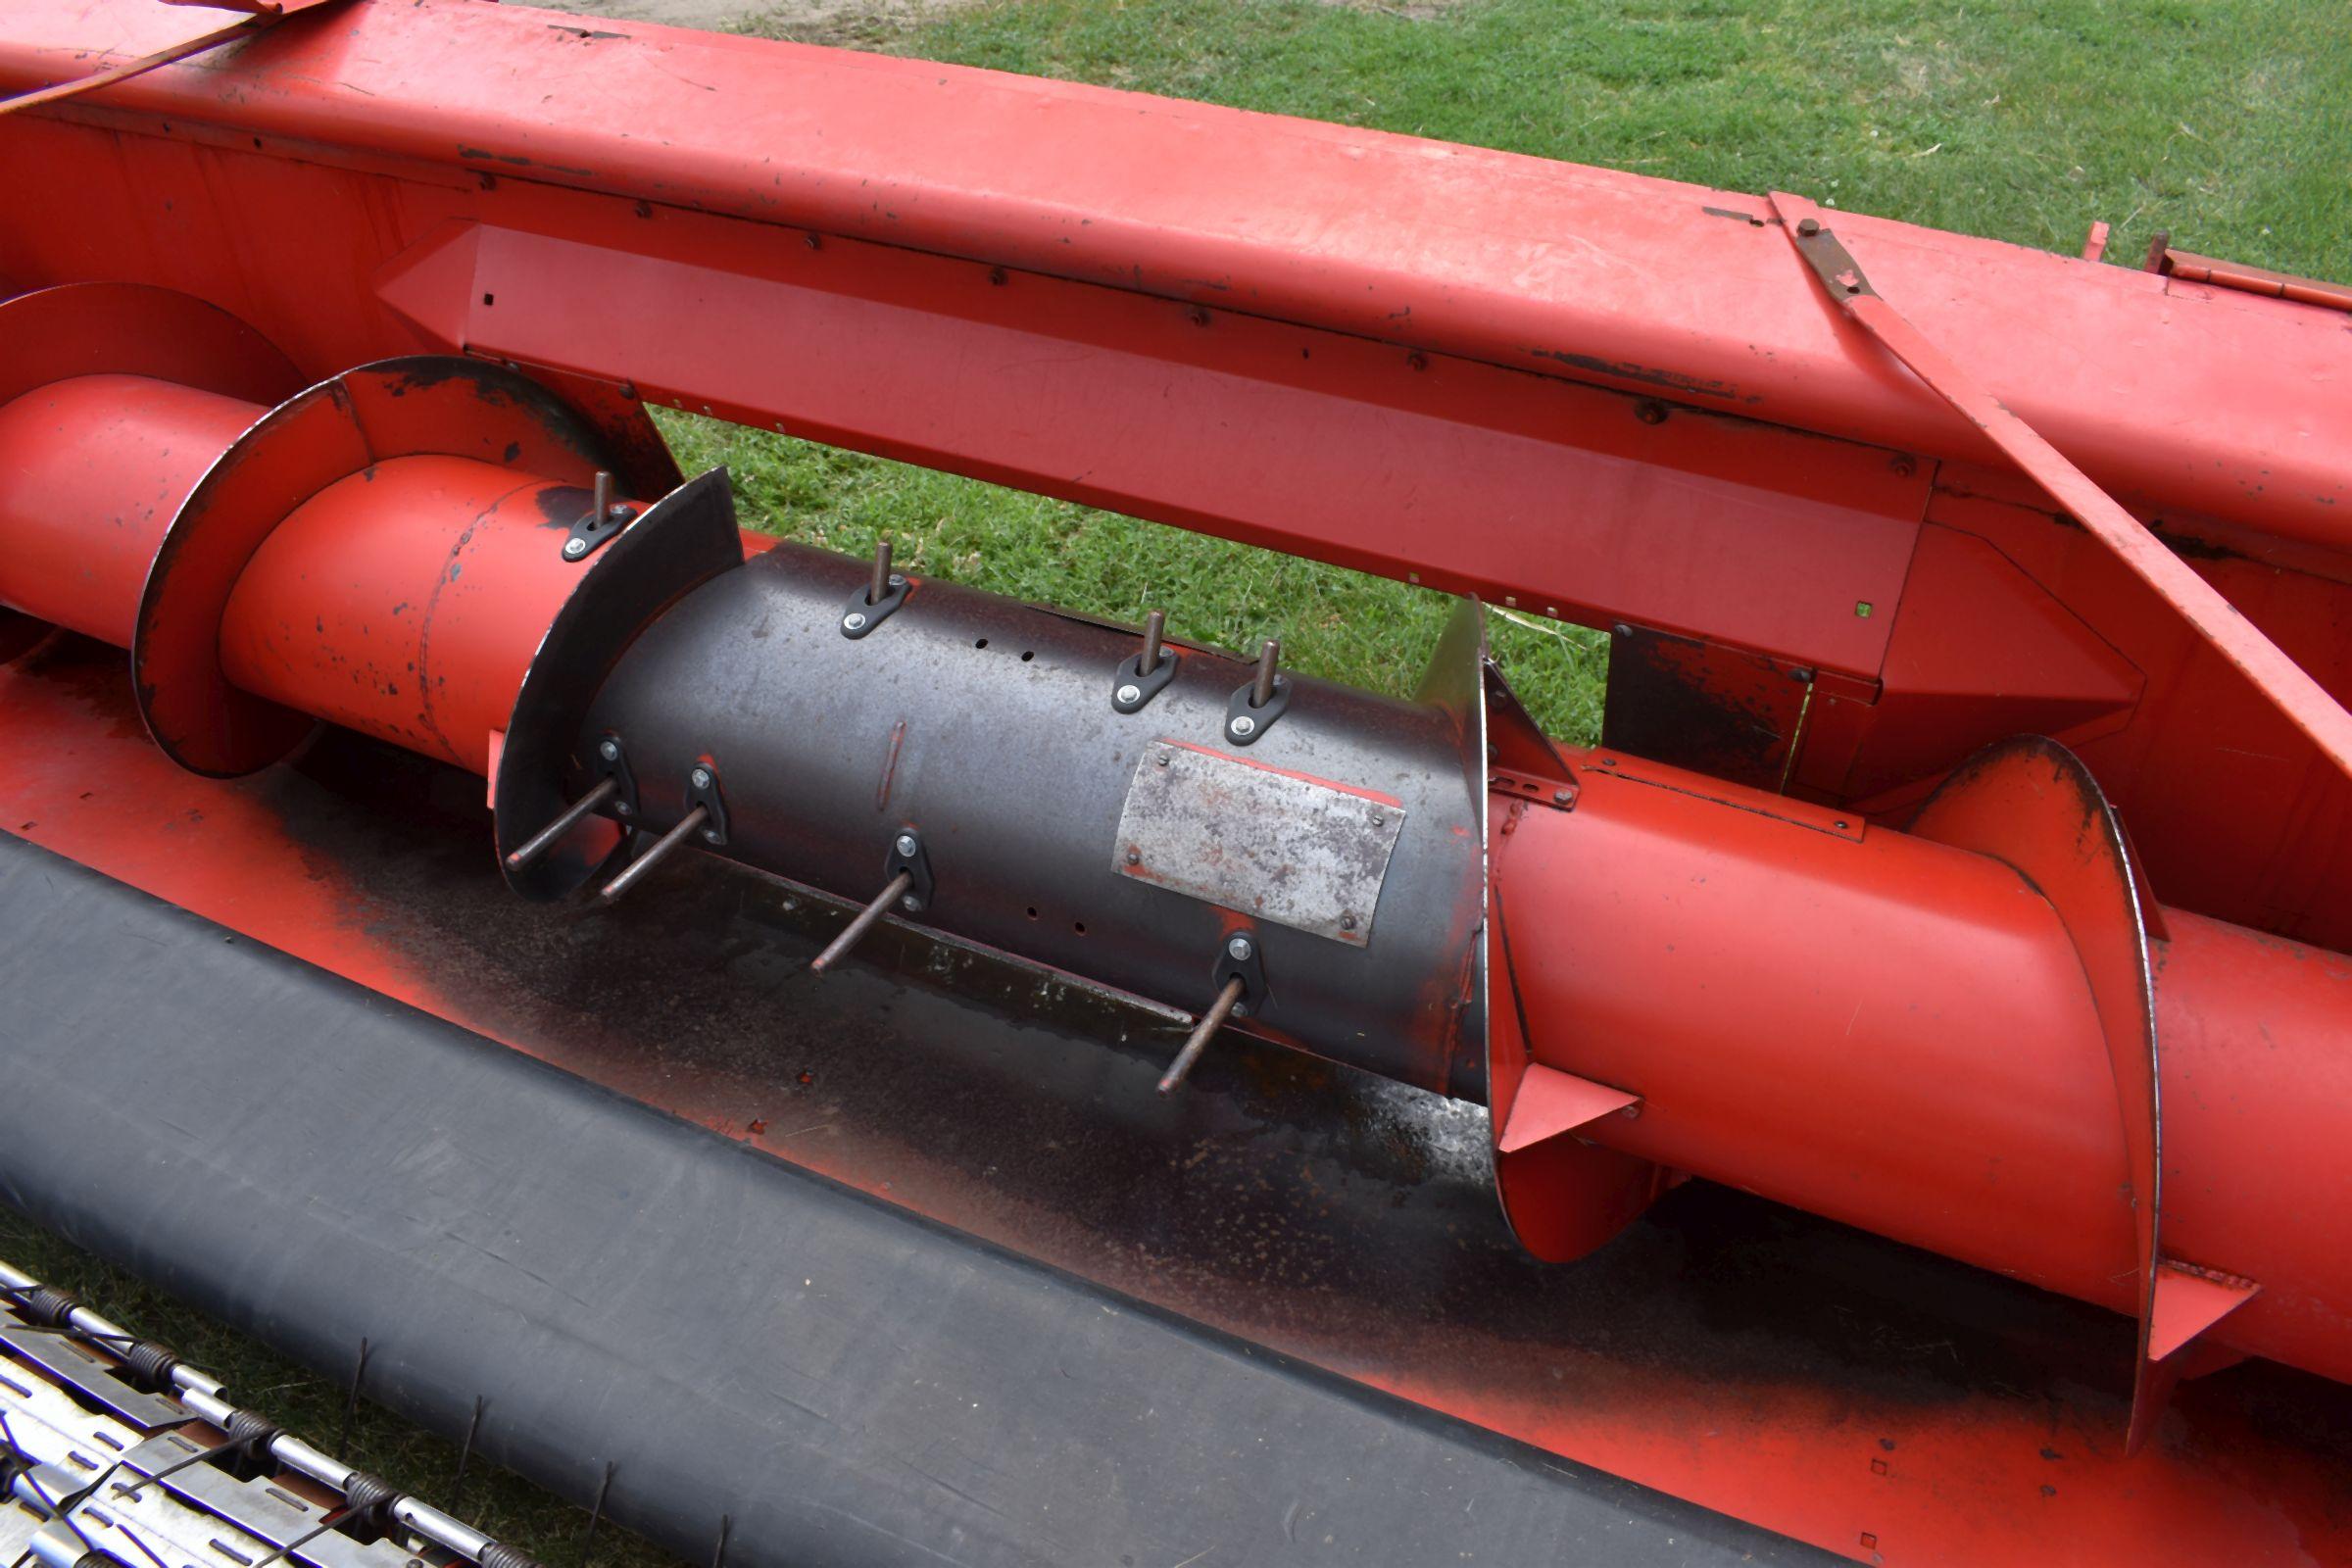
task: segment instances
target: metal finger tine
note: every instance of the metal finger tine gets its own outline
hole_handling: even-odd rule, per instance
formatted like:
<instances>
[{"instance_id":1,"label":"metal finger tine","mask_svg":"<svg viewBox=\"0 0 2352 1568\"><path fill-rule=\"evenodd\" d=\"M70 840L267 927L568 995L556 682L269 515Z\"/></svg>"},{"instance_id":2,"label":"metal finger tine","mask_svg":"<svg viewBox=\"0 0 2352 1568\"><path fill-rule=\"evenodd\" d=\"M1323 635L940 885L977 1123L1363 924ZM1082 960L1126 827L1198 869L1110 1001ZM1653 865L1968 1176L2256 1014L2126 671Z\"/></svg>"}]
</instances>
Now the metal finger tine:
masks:
<instances>
[{"instance_id":1,"label":"metal finger tine","mask_svg":"<svg viewBox=\"0 0 2352 1568\"><path fill-rule=\"evenodd\" d=\"M1277 639L1267 639L1262 645L1256 668L1254 683L1250 706L1259 708L1266 706L1273 697L1281 644Z\"/></svg>"},{"instance_id":2,"label":"metal finger tine","mask_svg":"<svg viewBox=\"0 0 2352 1568\"><path fill-rule=\"evenodd\" d=\"M1162 657L1165 622L1164 611L1152 610L1148 616L1145 628L1143 652L1140 657L1138 674L1148 675L1158 667Z\"/></svg>"},{"instance_id":3,"label":"metal finger tine","mask_svg":"<svg viewBox=\"0 0 2352 1568\"><path fill-rule=\"evenodd\" d=\"M886 910L910 889L913 883L913 872L902 869L885 887L810 963L811 971L824 973L860 941Z\"/></svg>"},{"instance_id":4,"label":"metal finger tine","mask_svg":"<svg viewBox=\"0 0 2352 1568\"><path fill-rule=\"evenodd\" d=\"M698 805L644 854L627 866L602 890L601 899L609 903L616 900L679 845L693 835L710 817L708 806Z\"/></svg>"},{"instance_id":5,"label":"metal finger tine","mask_svg":"<svg viewBox=\"0 0 2352 1568\"><path fill-rule=\"evenodd\" d=\"M893 552L893 546L888 537L877 541L866 604L873 605L880 604L889 593Z\"/></svg>"},{"instance_id":6,"label":"metal finger tine","mask_svg":"<svg viewBox=\"0 0 2352 1568\"><path fill-rule=\"evenodd\" d=\"M615 797L620 789L618 778L609 775L505 858L510 869L519 869L534 862L585 817Z\"/></svg>"},{"instance_id":7,"label":"metal finger tine","mask_svg":"<svg viewBox=\"0 0 2352 1568\"><path fill-rule=\"evenodd\" d=\"M1158 1082L1157 1093L1164 1096L1172 1093L1185 1082L1210 1040L1224 1024L1245 994L1245 981L1238 975L1229 979L1215 1003L1200 1019L1184 1046Z\"/></svg>"}]
</instances>

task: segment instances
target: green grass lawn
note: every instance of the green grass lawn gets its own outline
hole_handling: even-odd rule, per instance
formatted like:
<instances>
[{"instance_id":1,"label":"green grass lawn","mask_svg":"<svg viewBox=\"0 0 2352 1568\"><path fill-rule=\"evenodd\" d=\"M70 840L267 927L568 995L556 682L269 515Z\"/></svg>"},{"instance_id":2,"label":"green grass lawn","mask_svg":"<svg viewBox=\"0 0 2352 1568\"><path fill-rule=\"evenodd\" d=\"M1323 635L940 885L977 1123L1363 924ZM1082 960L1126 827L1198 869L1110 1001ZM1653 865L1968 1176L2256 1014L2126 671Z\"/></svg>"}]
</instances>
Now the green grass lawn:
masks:
<instances>
[{"instance_id":1,"label":"green grass lawn","mask_svg":"<svg viewBox=\"0 0 2352 1568\"><path fill-rule=\"evenodd\" d=\"M2134 261L2159 227L2191 250L2288 270L2343 279L2352 264L2352 5L2327 3L1916 3L1906 0L1735 5L1722 0L1576 4L1563 0L1472 0L1462 5L1325 6L1307 0L1032 0L987 5L915 27L829 24L821 39L1596 163L1742 190L1790 189L1846 208L2074 253L2093 219L2116 224L2111 255ZM1130 619L1162 605L1178 636L1235 646L1278 634L1298 668L1390 691L1410 685L1448 608L1435 595L1258 551L758 432L664 415L683 466L731 465L750 523L858 554L887 533L919 569L1000 592ZM330 1442L341 1414L340 1393L0 1213L0 1254L74 1288L230 1379L234 1393ZM1534 709L1562 735L1595 734L1604 639L1582 630L1503 623L1497 644ZM517 1483L482 1480L468 1488L467 1512L561 1568L576 1563L580 1516ZM383 1416L363 1412L356 1456L432 1497L445 1497L454 1452ZM660 1555L607 1536L598 1561L657 1563ZM793 36L781 12L745 26Z\"/></svg>"}]
</instances>

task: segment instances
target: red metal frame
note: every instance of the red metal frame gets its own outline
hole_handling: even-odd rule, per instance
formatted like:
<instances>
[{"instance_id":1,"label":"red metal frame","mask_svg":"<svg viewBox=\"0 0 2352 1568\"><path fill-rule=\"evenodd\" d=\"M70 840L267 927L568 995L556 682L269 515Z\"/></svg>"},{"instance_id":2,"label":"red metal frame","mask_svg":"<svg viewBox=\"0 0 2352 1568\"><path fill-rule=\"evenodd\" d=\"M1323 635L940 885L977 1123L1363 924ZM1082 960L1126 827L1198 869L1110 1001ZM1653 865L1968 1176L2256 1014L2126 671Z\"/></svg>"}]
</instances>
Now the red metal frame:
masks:
<instances>
[{"instance_id":1,"label":"red metal frame","mask_svg":"<svg viewBox=\"0 0 2352 1568\"><path fill-rule=\"evenodd\" d=\"M0 217L0 286L166 284L250 322L315 378L417 350L468 355L564 392L602 442L535 443L480 421L476 392L438 415L327 391L271 416L163 368L51 355L0 400L0 454L28 477L0 500L14 608L140 647L139 710L181 760L220 774L267 762L316 714L475 770L495 770L504 715L564 585L544 544L590 470L662 469L638 401L666 402L1618 629L1610 726L1643 720L1645 760L1498 733L1494 807L1497 1171L1514 1227L1544 1256L1586 1251L1685 1172L1702 1173L2137 1315L2133 1444L2155 1437L2154 1470L2104 1472L2069 1527L2141 1552L2243 1546L2277 1517L2331 1542L2340 1477L2323 1460L2249 1439L2223 1395L2189 1400L2192 1438L2166 1445L2159 1396L2197 1338L2346 1377L2352 1234L2300 1189L2341 1190L2341 1072L2352 949L2351 390L2336 373L2341 314L2290 290L2220 304L2199 284L1838 215L1876 288L1816 285L1775 202L1490 153L915 63L424 0L300 16L205 68L162 69L0 122L27 199ZM0 793L25 835L376 986L735 1131L710 1093L423 979L435 952L364 933L368 899L286 880L318 872L251 789L187 779L123 730L120 702L55 655L10 671ZM1855 1413L1799 1387L1725 1441L1704 1380L1602 1368L1564 1413L1521 1352L1475 1369L1452 1353L1326 1338L1180 1291L1173 1304L1490 1425L1868 1557L1881 1545L1822 1468ZM1981 1391L1965 1421L1902 1416L1905 1451L1937 1454L1937 1479L1891 1510L1919 1553L2034 1555L2026 1413ZM139 0L33 0L0 25L0 92L145 49L171 29ZM2046 731L2088 764L2072 797L1954 768L2019 731ZM901 1198L974 1229L1071 1259L936 1181ZM253 490L235 506L178 506L203 483ZM378 448L379 426L413 417L431 437ZM342 436L287 437L309 406ZM874 1154L836 1172L890 1187Z\"/></svg>"}]
</instances>

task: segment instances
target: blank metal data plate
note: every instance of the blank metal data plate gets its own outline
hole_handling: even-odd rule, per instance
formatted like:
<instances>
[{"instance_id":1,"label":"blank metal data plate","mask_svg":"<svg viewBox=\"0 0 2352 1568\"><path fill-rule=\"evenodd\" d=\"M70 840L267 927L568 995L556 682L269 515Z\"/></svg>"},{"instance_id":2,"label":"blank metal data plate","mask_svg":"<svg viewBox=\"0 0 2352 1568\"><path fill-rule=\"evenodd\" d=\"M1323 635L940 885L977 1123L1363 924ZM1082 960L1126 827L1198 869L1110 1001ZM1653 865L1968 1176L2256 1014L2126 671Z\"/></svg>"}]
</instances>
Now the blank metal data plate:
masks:
<instances>
[{"instance_id":1,"label":"blank metal data plate","mask_svg":"<svg viewBox=\"0 0 2352 1568\"><path fill-rule=\"evenodd\" d=\"M1147 746L1125 801L1112 861L1117 872L1267 920L1357 947L1367 946L1388 865L1403 825L1404 811L1394 801L1226 755L1165 741Z\"/></svg>"}]
</instances>

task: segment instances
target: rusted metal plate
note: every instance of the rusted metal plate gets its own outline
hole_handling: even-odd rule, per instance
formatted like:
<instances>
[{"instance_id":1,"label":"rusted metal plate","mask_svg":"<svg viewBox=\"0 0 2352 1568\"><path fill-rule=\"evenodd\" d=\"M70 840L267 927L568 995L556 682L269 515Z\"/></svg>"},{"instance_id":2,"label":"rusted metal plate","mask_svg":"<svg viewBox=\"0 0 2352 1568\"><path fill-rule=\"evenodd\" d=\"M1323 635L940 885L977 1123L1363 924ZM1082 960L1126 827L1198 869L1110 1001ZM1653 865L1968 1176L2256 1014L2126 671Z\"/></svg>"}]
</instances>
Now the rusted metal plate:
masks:
<instances>
[{"instance_id":1,"label":"rusted metal plate","mask_svg":"<svg viewBox=\"0 0 2352 1568\"><path fill-rule=\"evenodd\" d=\"M1265 920L1351 945L1367 947L1388 865L1403 825L1404 809L1391 797L1258 764L1228 755L1164 740L1147 747L1126 797L1112 864L1119 874L1155 884Z\"/></svg>"}]
</instances>

